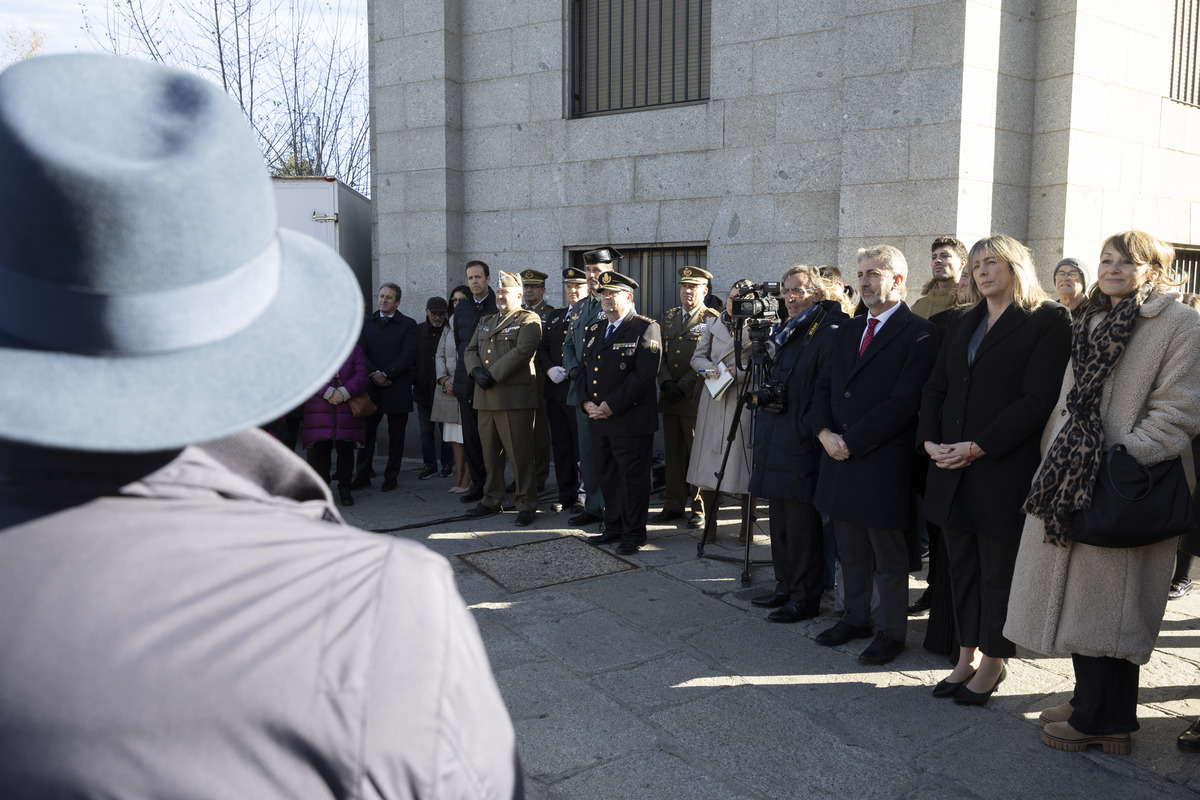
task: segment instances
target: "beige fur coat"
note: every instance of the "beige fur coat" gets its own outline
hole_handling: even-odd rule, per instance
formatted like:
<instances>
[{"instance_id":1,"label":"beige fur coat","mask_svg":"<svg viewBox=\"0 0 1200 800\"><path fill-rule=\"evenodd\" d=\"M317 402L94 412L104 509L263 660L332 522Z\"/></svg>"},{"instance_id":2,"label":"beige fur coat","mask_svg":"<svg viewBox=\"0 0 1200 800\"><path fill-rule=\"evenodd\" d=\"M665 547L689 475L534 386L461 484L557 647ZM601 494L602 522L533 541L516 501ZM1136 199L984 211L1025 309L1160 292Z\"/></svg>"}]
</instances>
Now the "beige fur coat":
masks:
<instances>
[{"instance_id":1,"label":"beige fur coat","mask_svg":"<svg viewBox=\"0 0 1200 800\"><path fill-rule=\"evenodd\" d=\"M1149 660L1161 625L1178 542L1175 538L1142 548L1109 549L1071 543L1063 549L1044 542L1045 527L1039 518L1026 517L1014 575L1004 635L1016 644L1040 653L1119 657L1141 665ZM1101 404L1105 448L1121 443L1141 464L1152 465L1187 452L1191 438L1200 432L1200 315L1177 302L1176 293L1153 293L1144 304L1130 340L1103 388ZM1059 399L1042 437L1043 457L1067 418L1066 398L1074 383L1069 363Z\"/></svg>"}]
</instances>

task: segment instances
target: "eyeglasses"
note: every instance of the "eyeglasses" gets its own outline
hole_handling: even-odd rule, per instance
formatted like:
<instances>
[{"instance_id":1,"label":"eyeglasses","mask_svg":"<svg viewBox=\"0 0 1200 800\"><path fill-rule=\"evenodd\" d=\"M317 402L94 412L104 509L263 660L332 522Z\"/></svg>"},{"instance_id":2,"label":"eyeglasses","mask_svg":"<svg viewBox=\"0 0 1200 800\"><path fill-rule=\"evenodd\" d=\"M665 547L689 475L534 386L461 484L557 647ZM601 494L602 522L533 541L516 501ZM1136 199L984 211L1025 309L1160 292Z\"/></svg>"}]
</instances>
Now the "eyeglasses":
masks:
<instances>
[{"instance_id":1,"label":"eyeglasses","mask_svg":"<svg viewBox=\"0 0 1200 800\"><path fill-rule=\"evenodd\" d=\"M1064 277L1077 280L1081 280L1083 276L1080 272L1072 270L1061 270L1054 273L1054 278L1056 279Z\"/></svg>"},{"instance_id":2,"label":"eyeglasses","mask_svg":"<svg viewBox=\"0 0 1200 800\"><path fill-rule=\"evenodd\" d=\"M802 289L798 288L786 288L781 290L781 294L786 297L797 296L805 297L816 293L816 290L811 288Z\"/></svg>"}]
</instances>

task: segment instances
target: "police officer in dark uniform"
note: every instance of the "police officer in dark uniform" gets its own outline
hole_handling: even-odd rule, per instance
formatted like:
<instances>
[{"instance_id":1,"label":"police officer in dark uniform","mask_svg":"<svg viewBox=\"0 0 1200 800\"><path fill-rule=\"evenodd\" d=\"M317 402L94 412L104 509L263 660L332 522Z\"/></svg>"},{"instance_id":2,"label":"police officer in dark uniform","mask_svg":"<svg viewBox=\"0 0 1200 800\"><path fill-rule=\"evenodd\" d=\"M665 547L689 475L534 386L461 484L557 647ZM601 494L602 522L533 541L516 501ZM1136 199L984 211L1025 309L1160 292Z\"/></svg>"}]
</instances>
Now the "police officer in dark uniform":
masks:
<instances>
[{"instance_id":1,"label":"police officer in dark uniform","mask_svg":"<svg viewBox=\"0 0 1200 800\"><path fill-rule=\"evenodd\" d=\"M713 275L695 266L685 266L678 270L681 306L671 309L665 314L662 326L663 355L657 378L661 392L658 406L662 416L665 456L664 509L649 519L653 522L665 522L680 518L689 508L693 515L689 526L703 527L703 507L699 491L688 485L686 479L695 429L697 410L695 393L698 375L689 362L707 321L718 314L703 304L704 292Z\"/></svg>"},{"instance_id":2,"label":"police officer in dark uniform","mask_svg":"<svg viewBox=\"0 0 1200 800\"><path fill-rule=\"evenodd\" d=\"M534 442L536 466L537 488L541 493L549 476L551 445L544 391L545 385L545 372L539 361L534 361L538 369L537 374L538 393L540 404L535 416L534 431ZM526 269L520 273L524 289L524 307L537 314L541 320L544 331L548 316L558 309L544 300L546 273L532 269Z\"/></svg>"},{"instance_id":3,"label":"police officer in dark uniform","mask_svg":"<svg viewBox=\"0 0 1200 800\"><path fill-rule=\"evenodd\" d=\"M546 374L544 397L552 443L555 470L558 487L558 504L573 514L582 514L584 510L581 479L579 471L579 429L574 405L568 402L568 394L571 384L566 378L566 371L563 365L563 345L571 312L588 294L588 284L583 270L568 267L562 271L565 298L568 304L567 308L552 310L546 317L538 357L539 368Z\"/></svg>"},{"instance_id":4,"label":"police officer in dark uniform","mask_svg":"<svg viewBox=\"0 0 1200 800\"><path fill-rule=\"evenodd\" d=\"M661 341L658 322L634 313L632 292L639 287L636 280L611 270L598 276L604 320L594 322L586 328L580 371L576 374L576 394L588 420L605 502L604 516L605 532L592 540L599 544L619 540L618 554L635 554L646 539L653 439L658 423L656 400Z\"/></svg>"}]
</instances>

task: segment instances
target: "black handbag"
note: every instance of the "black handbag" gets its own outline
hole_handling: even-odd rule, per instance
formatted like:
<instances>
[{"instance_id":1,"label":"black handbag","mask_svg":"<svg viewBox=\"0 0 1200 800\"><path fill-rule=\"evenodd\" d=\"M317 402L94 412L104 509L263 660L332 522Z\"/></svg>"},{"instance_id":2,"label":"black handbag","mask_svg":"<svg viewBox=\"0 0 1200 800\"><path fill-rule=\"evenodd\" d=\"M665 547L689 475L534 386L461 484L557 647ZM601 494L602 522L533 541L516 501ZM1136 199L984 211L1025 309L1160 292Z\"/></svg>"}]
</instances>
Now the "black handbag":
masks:
<instances>
[{"instance_id":1,"label":"black handbag","mask_svg":"<svg viewBox=\"0 0 1200 800\"><path fill-rule=\"evenodd\" d=\"M1181 458L1177 457L1150 467L1141 466L1126 450L1123 445L1114 445L1107 452L1101 462L1093 490L1091 507L1073 513L1067 535L1073 541L1098 547L1125 548L1154 544L1197 529L1191 496Z\"/></svg>"}]
</instances>

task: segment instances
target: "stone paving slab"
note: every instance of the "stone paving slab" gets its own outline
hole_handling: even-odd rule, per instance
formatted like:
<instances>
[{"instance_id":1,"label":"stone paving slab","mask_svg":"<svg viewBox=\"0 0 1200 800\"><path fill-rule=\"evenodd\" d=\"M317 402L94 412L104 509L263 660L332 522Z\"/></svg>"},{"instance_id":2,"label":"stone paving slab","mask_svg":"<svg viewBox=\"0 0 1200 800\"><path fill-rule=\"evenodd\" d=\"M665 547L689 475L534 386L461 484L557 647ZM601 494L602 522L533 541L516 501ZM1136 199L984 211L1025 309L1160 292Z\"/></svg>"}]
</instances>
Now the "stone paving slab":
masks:
<instances>
[{"instance_id":1,"label":"stone paving slab","mask_svg":"<svg viewBox=\"0 0 1200 800\"><path fill-rule=\"evenodd\" d=\"M817 619L793 625L773 625L748 600L774 585L770 566L754 568L751 587L740 584L741 565L696 558L697 533L681 525L654 526L648 547L626 559L632 570L512 594L455 557L536 541L595 534L568 526L566 514L539 513L530 529L515 529L511 513L474 521L461 517L465 507L437 480L420 482L406 469L397 492L363 491L346 513L349 522L374 527L443 520L401 533L451 558L463 597L474 612L515 725L531 800L746 798L836 797L937 798L1184 798L1200 794L1200 756L1178 752L1173 740L1200 712L1200 591L1169 604L1158 651L1144 668L1139 721L1132 756L1062 753L1041 744L1037 713L1070 697L1071 660L1021 652L1009 663L1009 677L986 708L968 708L932 698L928 690L950 670L946 658L923 651L924 619L910 619L906 650L891 666L867 668L856 661L867 640L836 648L820 648L811 639L836 620L828 597ZM722 538L709 551L736 555L736 509L722 509ZM751 548L756 558L770 558L763 536ZM923 585L915 575L910 587L914 595Z\"/></svg>"}]
</instances>

